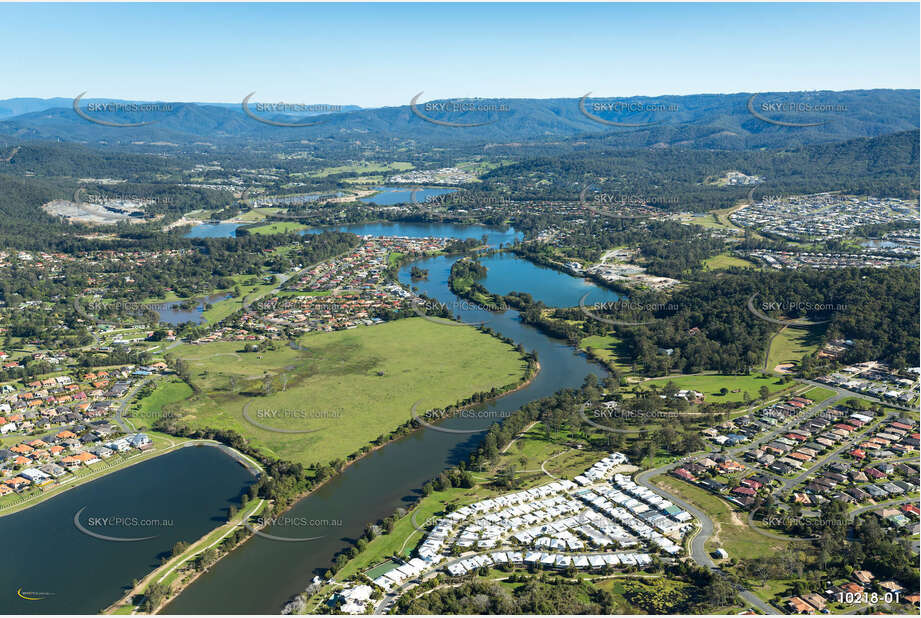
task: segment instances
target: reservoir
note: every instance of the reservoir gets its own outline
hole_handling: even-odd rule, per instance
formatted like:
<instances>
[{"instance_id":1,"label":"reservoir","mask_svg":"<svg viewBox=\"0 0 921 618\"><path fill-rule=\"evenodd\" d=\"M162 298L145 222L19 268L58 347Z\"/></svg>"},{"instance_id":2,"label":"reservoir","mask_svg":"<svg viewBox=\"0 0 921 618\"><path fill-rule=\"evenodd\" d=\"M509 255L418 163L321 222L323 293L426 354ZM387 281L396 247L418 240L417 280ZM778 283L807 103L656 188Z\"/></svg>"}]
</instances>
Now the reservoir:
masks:
<instances>
[{"instance_id":1,"label":"reservoir","mask_svg":"<svg viewBox=\"0 0 921 618\"><path fill-rule=\"evenodd\" d=\"M329 568L334 554L363 533L365 526L393 513L398 506L406 506L419 497L421 486L447 467L463 462L481 441L482 433L446 433L426 427L367 455L319 489L293 506L288 517L336 521L339 526L311 529L320 539L303 542L286 542L255 536L196 580L162 612L169 614L222 613L231 614L277 614L286 601L304 589L314 575L322 575ZM455 256L438 256L413 263L430 272L427 279L410 282L410 264L400 269L399 279L452 308L465 322L485 322L487 326L521 344L528 351L537 351L542 370L529 385L478 409L493 410L495 415L454 417L442 423L438 427L470 430L485 429L498 417L509 413L528 403L566 388L578 388L590 373L603 379L606 370L588 360L584 354L521 323L515 310L497 314L469 307L449 291L447 281ZM452 237L479 236L483 228L472 230L467 226L444 225ZM493 265L496 281L505 281L504 268L524 268L512 261L498 260ZM516 289L537 295L546 284L534 277L530 282L519 282ZM292 536L291 530L267 528L266 532L280 537ZM411 224L384 224L390 235L397 225L405 232ZM561 273L553 273L558 286L563 280L555 276L573 278ZM558 301L573 291L568 288L557 297ZM577 285L592 285L576 278ZM433 349L432 354L448 353ZM447 325L443 328L463 328Z\"/></svg>"},{"instance_id":2,"label":"reservoir","mask_svg":"<svg viewBox=\"0 0 921 618\"><path fill-rule=\"evenodd\" d=\"M160 557L168 554L177 541L193 542L225 521L228 507L233 503L239 506L238 497L254 478L241 466L218 448L204 446L184 448L129 467L70 490L26 510L0 518L0 534L4 559L0 564L0 614L95 614L121 597L134 580L145 576L160 564ZM78 521L85 529L101 535L119 538L155 537L140 541L120 541L102 540L79 531L74 522L75 515L82 509ZM20 597L18 589L26 596L40 600L27 600ZM113 518L121 518L123 524L114 523Z\"/></svg>"}]
</instances>

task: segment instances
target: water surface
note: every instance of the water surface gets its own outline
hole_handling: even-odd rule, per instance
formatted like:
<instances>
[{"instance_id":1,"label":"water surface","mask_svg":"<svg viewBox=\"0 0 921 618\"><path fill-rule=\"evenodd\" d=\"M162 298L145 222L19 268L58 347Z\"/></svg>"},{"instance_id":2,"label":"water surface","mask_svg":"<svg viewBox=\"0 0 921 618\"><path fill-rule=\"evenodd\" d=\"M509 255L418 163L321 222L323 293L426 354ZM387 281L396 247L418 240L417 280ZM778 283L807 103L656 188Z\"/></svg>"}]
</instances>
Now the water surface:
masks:
<instances>
[{"instance_id":1,"label":"water surface","mask_svg":"<svg viewBox=\"0 0 921 618\"><path fill-rule=\"evenodd\" d=\"M286 601L304 589L314 575L324 575L336 552L361 535L366 525L391 514L397 506L406 506L419 497L419 488L444 469L466 460L482 439L482 434L492 423L529 402L550 395L564 388L579 388L590 373L602 379L607 373L580 352L521 323L516 312L493 313L469 307L448 290L447 281L455 256L439 256L414 262L429 272L429 278L411 283L428 296L448 305L467 322L484 322L491 328L521 344L527 351L537 351L542 370L529 385L478 409L491 411L490 415L454 417L438 427L481 431L477 433L446 433L431 429L423 429L390 444L358 461L321 488L296 504L288 514L292 518L315 520L340 520L342 525L313 528L310 535L323 535L320 539L302 543L275 541L261 537L254 537L199 578L165 609L166 614L230 613L277 613ZM399 272L401 282L410 284L410 264ZM279 536L292 536L292 530L268 528L267 532ZM432 354L447 354L451 351L433 350ZM426 401L420 401L420 410L426 410ZM470 328L445 324L444 328Z\"/></svg>"},{"instance_id":2,"label":"water surface","mask_svg":"<svg viewBox=\"0 0 921 618\"><path fill-rule=\"evenodd\" d=\"M209 222L196 225L190 228L184 238L216 238L235 237L237 228L244 224L232 223L213 223Z\"/></svg>"},{"instance_id":3,"label":"water surface","mask_svg":"<svg viewBox=\"0 0 921 618\"><path fill-rule=\"evenodd\" d=\"M206 305L212 304L229 298L233 295L226 293L221 294L214 294L198 300L196 306L192 309L181 309L182 301L175 301L151 304L145 305L158 313L160 321L173 325L179 325L188 322L192 322L197 324L201 324L207 321L203 315Z\"/></svg>"},{"instance_id":4,"label":"water surface","mask_svg":"<svg viewBox=\"0 0 921 618\"><path fill-rule=\"evenodd\" d=\"M426 188L416 189L393 187L376 187L375 190L379 192L372 196L359 200L364 203L374 203L381 206L387 206L414 202L419 203L424 203L428 200L437 196L449 194L457 191L457 189L449 188Z\"/></svg>"},{"instance_id":5,"label":"water surface","mask_svg":"<svg viewBox=\"0 0 921 618\"><path fill-rule=\"evenodd\" d=\"M0 518L0 538L3 559L0 564L0 614L95 614L120 598L135 579L141 579L159 565L161 556L168 554L177 541L193 542L226 521L227 510L253 478L239 463L216 448L204 446L184 448L129 467L67 491L47 501L23 511ZM75 514L86 506L77 521L88 530L102 535L123 538L157 537L149 540L133 542L117 542L98 539L80 532L74 524ZM103 525L97 518L124 518L124 525ZM36 601L25 600L16 593L21 589L24 595L41 598ZM157 520L157 525L144 524L141 520Z\"/></svg>"},{"instance_id":6,"label":"water surface","mask_svg":"<svg viewBox=\"0 0 921 618\"><path fill-rule=\"evenodd\" d=\"M535 301L541 301L549 307L572 307L578 305L581 298L588 293L585 304L617 301L626 297L611 290L602 287L587 279L576 277L548 267L538 265L510 253L499 253L479 260L487 269L487 276L479 282L492 293L506 295L513 291L529 293Z\"/></svg>"}]
</instances>

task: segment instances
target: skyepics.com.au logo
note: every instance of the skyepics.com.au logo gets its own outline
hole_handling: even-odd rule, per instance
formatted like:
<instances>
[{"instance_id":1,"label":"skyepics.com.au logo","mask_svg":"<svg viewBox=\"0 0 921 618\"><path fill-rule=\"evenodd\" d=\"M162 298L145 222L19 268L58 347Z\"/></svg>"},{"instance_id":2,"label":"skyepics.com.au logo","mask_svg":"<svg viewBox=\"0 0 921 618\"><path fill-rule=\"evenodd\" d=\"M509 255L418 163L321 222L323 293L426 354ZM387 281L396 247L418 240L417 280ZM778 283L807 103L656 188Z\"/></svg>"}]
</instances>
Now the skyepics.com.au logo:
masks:
<instances>
[{"instance_id":1,"label":"skyepics.com.au logo","mask_svg":"<svg viewBox=\"0 0 921 618\"><path fill-rule=\"evenodd\" d=\"M778 101L760 101L756 104L756 98L767 96L756 92L750 96L746 105L748 112L757 119L769 124L785 127L800 128L821 126L830 122L829 118L808 121L798 120L792 120L792 118L819 118L835 113L846 113L848 109L846 104L801 100L794 100L787 94L785 99ZM812 96L807 94L803 97Z\"/></svg>"},{"instance_id":2,"label":"skyepics.com.au logo","mask_svg":"<svg viewBox=\"0 0 921 618\"><path fill-rule=\"evenodd\" d=\"M255 535L269 540L281 542L304 542L322 539L328 535L314 535L314 531L327 531L333 528L342 527L343 523L342 519L316 519L301 517L282 515L275 517L257 517L244 523L244 527ZM293 537L285 533L293 530Z\"/></svg>"},{"instance_id":3,"label":"skyepics.com.au logo","mask_svg":"<svg viewBox=\"0 0 921 618\"><path fill-rule=\"evenodd\" d=\"M146 126L159 122L159 119L134 122L118 122L103 119L107 113L110 117L114 115L137 114L148 115L158 113L173 113L177 107L172 103L150 102L92 102L87 104L85 109L81 108L81 100L86 94L86 90L74 98L72 106L75 113L82 118L89 121L103 126L121 128L132 128Z\"/></svg>"},{"instance_id":4,"label":"skyepics.com.au logo","mask_svg":"<svg viewBox=\"0 0 921 618\"><path fill-rule=\"evenodd\" d=\"M421 400L412 405L410 412L412 420L429 429L443 433L456 434L470 434L481 433L489 429L491 424L502 420L510 415L512 411L491 409L466 409L449 412L439 409L428 410L420 415L417 410ZM480 422L491 421L486 426L468 429L458 429L443 427L432 423L452 417L468 419L473 419Z\"/></svg>"},{"instance_id":5,"label":"skyepics.com.au logo","mask_svg":"<svg viewBox=\"0 0 921 618\"><path fill-rule=\"evenodd\" d=\"M616 193L593 191L594 187L588 186L579 193L578 200L580 207L599 216L615 219L639 219L652 217L661 214L661 209L680 204L679 196L631 194L627 193Z\"/></svg>"},{"instance_id":6,"label":"skyepics.com.au logo","mask_svg":"<svg viewBox=\"0 0 921 618\"><path fill-rule=\"evenodd\" d=\"M586 411L586 415L595 419L622 419L643 420L666 419L675 419L683 416L680 412L673 410L643 410L623 409L619 407L609 407L607 408L591 408Z\"/></svg>"},{"instance_id":7,"label":"skyepics.com.au logo","mask_svg":"<svg viewBox=\"0 0 921 618\"><path fill-rule=\"evenodd\" d=\"M113 323L101 320L93 314L100 313L138 315L145 311L154 309L156 307L130 301L113 300L109 302L96 300L83 304L79 298L75 297L72 304L76 313L80 316L85 319L101 325Z\"/></svg>"},{"instance_id":8,"label":"skyepics.com.au logo","mask_svg":"<svg viewBox=\"0 0 921 618\"><path fill-rule=\"evenodd\" d=\"M26 589L21 587L16 590L18 598L29 601L41 601L55 595L56 593L44 591L37 591Z\"/></svg>"},{"instance_id":9,"label":"skyepics.com.au logo","mask_svg":"<svg viewBox=\"0 0 921 618\"><path fill-rule=\"evenodd\" d=\"M452 315L463 315L471 312L500 313L507 311L509 307L505 304L486 305L460 298L446 303L424 299L416 297L410 302L410 306L414 313L420 317L437 324L453 326L479 326L485 323L485 320L471 322L457 321L431 314L438 313Z\"/></svg>"},{"instance_id":10,"label":"skyepics.com.au logo","mask_svg":"<svg viewBox=\"0 0 921 618\"><path fill-rule=\"evenodd\" d=\"M282 115L325 114L342 112L342 106L337 105L317 104L289 103L281 102L273 103L255 102L250 104L250 99L255 95L255 91L248 94L242 101L241 105L243 113L250 118L264 124L279 127L306 127L322 124L325 120L294 122L288 122L270 119L258 115L254 112L277 114Z\"/></svg>"},{"instance_id":11,"label":"skyepics.com.au logo","mask_svg":"<svg viewBox=\"0 0 921 618\"><path fill-rule=\"evenodd\" d=\"M633 115L640 114L646 116L653 114L660 114L664 112L679 112L679 105L672 103L645 101L628 101L609 99L591 102L587 102L588 98L592 93L588 92L579 99L578 104L580 112L589 119L600 124L613 127L634 128L650 127L661 123L661 120L637 122L629 122L625 120L614 120L600 116L601 113L621 115Z\"/></svg>"},{"instance_id":12,"label":"skyepics.com.au logo","mask_svg":"<svg viewBox=\"0 0 921 618\"><path fill-rule=\"evenodd\" d=\"M591 407L588 403L579 408L579 415L586 424L601 430L612 433L635 434L644 430L644 426L627 428L614 427L605 423L617 420L623 420L633 422L659 423L671 421L694 413L683 413L672 410L633 410L621 408L619 404L615 405Z\"/></svg>"},{"instance_id":13,"label":"skyepics.com.au logo","mask_svg":"<svg viewBox=\"0 0 921 618\"><path fill-rule=\"evenodd\" d=\"M816 314L826 316L830 314L847 310L847 304L841 303L823 303L800 300L775 299L758 301L759 293L754 293L749 298L746 304L749 312L759 319L769 323L784 326L811 326L830 322L832 318L818 319L809 319L802 317L791 319L773 318L765 312L787 316L797 314L803 315Z\"/></svg>"},{"instance_id":14,"label":"skyepics.com.au logo","mask_svg":"<svg viewBox=\"0 0 921 618\"><path fill-rule=\"evenodd\" d=\"M430 195L420 202L415 197L419 189L412 189L411 194L411 201L420 206L434 208L461 208L470 209L489 208L510 207L514 204L511 199L505 196L496 196L466 191L457 191L436 195Z\"/></svg>"},{"instance_id":15,"label":"skyepics.com.au logo","mask_svg":"<svg viewBox=\"0 0 921 618\"><path fill-rule=\"evenodd\" d=\"M627 299L595 303L589 307L584 302L591 292L586 292L579 300L578 306L583 314L590 318L609 325L636 326L651 324L657 320L657 315L678 312L679 304L673 302L655 303L643 303ZM619 315L623 318L613 317Z\"/></svg>"},{"instance_id":16,"label":"skyepics.com.au logo","mask_svg":"<svg viewBox=\"0 0 921 618\"><path fill-rule=\"evenodd\" d=\"M320 432L324 427L300 428L296 427L310 421L334 421L341 420L344 415L344 409L340 408L331 409L301 408L268 408L262 407L250 410L252 402L247 402L242 409L242 415L245 421L257 428L274 433L291 434L302 434ZM271 424L273 421L281 425L292 425L288 427Z\"/></svg>"},{"instance_id":17,"label":"skyepics.com.au logo","mask_svg":"<svg viewBox=\"0 0 921 618\"><path fill-rule=\"evenodd\" d=\"M174 523L172 519L142 517L131 514L123 514L87 517L85 524L81 520L81 516L88 507L84 506L75 513L73 519L73 524L79 532L96 539L113 542L139 542L157 538L160 535L136 536L126 536L125 531L129 530L165 528L173 527Z\"/></svg>"},{"instance_id":18,"label":"skyepics.com.au logo","mask_svg":"<svg viewBox=\"0 0 921 618\"><path fill-rule=\"evenodd\" d=\"M510 105L505 101L497 99L463 98L429 102L421 104L418 102L424 91L421 91L410 100L410 109L413 115L429 123L441 126L455 128L470 128L486 126L497 122L512 111ZM484 118L483 120L469 121L460 121L467 118L474 119Z\"/></svg>"},{"instance_id":19,"label":"skyepics.com.au logo","mask_svg":"<svg viewBox=\"0 0 921 618\"><path fill-rule=\"evenodd\" d=\"M85 187L81 187L74 191L73 201L78 204L89 203L116 206L122 204L134 204L139 206L158 205L171 205L176 203L175 197L164 195L144 195L140 193L120 192L111 192L99 193L89 192Z\"/></svg>"}]
</instances>

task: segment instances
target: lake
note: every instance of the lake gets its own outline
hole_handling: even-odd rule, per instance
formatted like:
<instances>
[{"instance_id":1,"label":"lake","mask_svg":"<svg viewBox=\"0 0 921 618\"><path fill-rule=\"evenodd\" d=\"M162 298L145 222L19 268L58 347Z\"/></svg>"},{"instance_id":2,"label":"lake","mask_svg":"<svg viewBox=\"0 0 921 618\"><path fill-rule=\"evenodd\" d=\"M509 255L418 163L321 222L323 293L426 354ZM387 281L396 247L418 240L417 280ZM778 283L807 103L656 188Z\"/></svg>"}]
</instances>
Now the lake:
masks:
<instances>
[{"instance_id":1,"label":"lake","mask_svg":"<svg viewBox=\"0 0 921 618\"><path fill-rule=\"evenodd\" d=\"M5 558L0 562L0 614L95 614L120 598L135 579L141 579L159 565L161 557L178 541L195 541L225 521L228 508L254 478L240 464L217 448L204 446L184 448L129 467L68 491L26 510L0 518L0 540ZM82 509L78 522L92 532L112 537L127 538L156 537L148 540L127 542L102 540L79 532L73 518ZM101 525L97 518L117 518L158 521L155 525ZM41 600L33 601L21 599L16 590Z\"/></svg>"},{"instance_id":2,"label":"lake","mask_svg":"<svg viewBox=\"0 0 921 618\"><path fill-rule=\"evenodd\" d=\"M513 228L501 229L478 225L464 225L448 223L394 222L378 222L376 223L360 223L329 227L316 227L305 230L301 233L320 233L331 230L352 233L358 235L407 237L408 238L424 238L428 237L465 239L486 237L488 245L495 246L499 244L510 245L524 236Z\"/></svg>"},{"instance_id":3,"label":"lake","mask_svg":"<svg viewBox=\"0 0 921 618\"><path fill-rule=\"evenodd\" d=\"M626 297L606 288L601 287L589 280L573 276L551 268L537 265L513 254L500 253L479 260L487 269L487 276L478 282L493 293L506 295L513 291L529 293L537 301L541 301L550 307L576 307L584 294L589 293L585 301L586 305L603 302L615 302Z\"/></svg>"},{"instance_id":4,"label":"lake","mask_svg":"<svg viewBox=\"0 0 921 618\"><path fill-rule=\"evenodd\" d=\"M419 203L424 203L431 198L441 195L452 193L457 191L457 189L449 188L422 188L418 189L391 187L376 187L373 189L379 192L374 195L366 198L361 198L360 201L364 203L374 203L381 206L387 206L414 202Z\"/></svg>"},{"instance_id":5,"label":"lake","mask_svg":"<svg viewBox=\"0 0 921 618\"><path fill-rule=\"evenodd\" d=\"M194 309L180 309L181 301L176 301L150 304L145 305L158 313L160 321L168 323L172 325L178 325L187 322L193 322L197 324L202 324L207 320L203 317L203 313L207 304L213 304L231 297L233 295L224 293L211 295L202 299L198 299L197 304Z\"/></svg>"},{"instance_id":6,"label":"lake","mask_svg":"<svg viewBox=\"0 0 921 618\"><path fill-rule=\"evenodd\" d=\"M244 224L230 223L202 223L191 227L184 238L215 238L234 237L238 228Z\"/></svg>"}]
</instances>

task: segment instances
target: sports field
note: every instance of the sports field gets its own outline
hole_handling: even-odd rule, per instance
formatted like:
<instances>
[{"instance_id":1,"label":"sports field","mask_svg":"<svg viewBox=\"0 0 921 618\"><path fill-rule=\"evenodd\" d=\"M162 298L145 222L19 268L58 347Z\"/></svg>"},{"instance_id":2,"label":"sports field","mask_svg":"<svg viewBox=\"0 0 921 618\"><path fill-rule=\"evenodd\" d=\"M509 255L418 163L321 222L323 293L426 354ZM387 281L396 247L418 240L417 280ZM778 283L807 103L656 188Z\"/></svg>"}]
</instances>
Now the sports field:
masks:
<instances>
[{"instance_id":1,"label":"sports field","mask_svg":"<svg viewBox=\"0 0 921 618\"><path fill-rule=\"evenodd\" d=\"M182 404L183 419L193 426L232 429L240 432L269 454L306 464L343 458L410 419L411 406L419 400L420 409L448 406L473 394L521 382L527 364L512 347L474 329L445 326L415 317L379 325L329 333L311 333L298 339L299 351L279 342L274 351L244 352L242 343L230 342L182 346L172 351L188 364L192 381L200 392Z\"/></svg>"}]
</instances>

